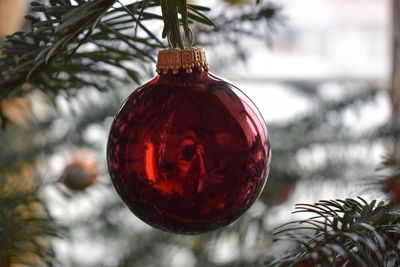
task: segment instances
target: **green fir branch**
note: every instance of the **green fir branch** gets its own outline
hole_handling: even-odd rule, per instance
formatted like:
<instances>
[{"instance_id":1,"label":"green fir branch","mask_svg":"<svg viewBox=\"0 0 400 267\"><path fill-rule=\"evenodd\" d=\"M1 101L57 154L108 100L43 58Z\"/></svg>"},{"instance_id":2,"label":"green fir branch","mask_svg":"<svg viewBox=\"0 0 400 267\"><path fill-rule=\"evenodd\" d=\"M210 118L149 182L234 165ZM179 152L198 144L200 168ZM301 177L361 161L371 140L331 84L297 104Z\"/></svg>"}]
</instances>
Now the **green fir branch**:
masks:
<instances>
[{"instance_id":1,"label":"green fir branch","mask_svg":"<svg viewBox=\"0 0 400 267\"><path fill-rule=\"evenodd\" d=\"M68 1L51 1L50 5L46 6L36 2L32 2L32 12L38 16L28 15L27 17L31 25L31 31L25 32L18 32L7 38L3 45L3 52L4 56L0 59L1 76L0 85L0 98L4 98L29 79L39 76L37 80L32 81L33 85L37 82L37 87L44 86L42 82L46 77L40 77L41 73L54 64L53 62L65 55L68 50L77 47L87 39L80 34L91 32L96 26L109 8L114 4L115 0L101 0L99 1L84 1L79 5L73 5ZM53 78L54 72L53 75L46 75L49 80Z\"/></svg>"},{"instance_id":2,"label":"green fir branch","mask_svg":"<svg viewBox=\"0 0 400 267\"><path fill-rule=\"evenodd\" d=\"M2 47L3 56L0 60L0 99L18 93L24 93L21 89L25 82L25 87L42 89L46 92L71 89L79 89L83 87L95 87L102 90L109 88L109 81L116 75L104 65L110 65L125 72L129 78L137 82L139 81L139 72L127 66L126 62L153 62L154 49L163 47L162 42L143 24L147 20L161 20L162 16L146 10L160 5L159 1L143 0L121 7L113 7L117 0L105 0L89 1L85 0L74 6L70 1L50 1L49 6L36 2L32 2L32 13L26 17L30 22L31 30L27 32L17 32L7 38ZM72 71L76 65L86 69L89 78L82 78ZM191 12L199 12L208 9L204 7L190 5ZM180 10L190 8L180 1ZM139 28L144 33L139 37L136 33ZM188 22L184 16L184 25L187 29ZM82 54L78 52L93 52L98 52L90 55L86 53ZM202 23L205 18L192 20ZM164 18L167 25L171 25L170 20ZM116 80L127 81L123 77ZM111 56L118 53L117 57Z\"/></svg>"},{"instance_id":3,"label":"green fir branch","mask_svg":"<svg viewBox=\"0 0 400 267\"><path fill-rule=\"evenodd\" d=\"M400 220L398 207L374 200L368 203L362 198L357 199L335 200L322 200L313 205L307 204L297 204L295 213L308 213L315 214L308 219L294 221L278 227L276 234L286 233L276 239L293 241L298 245L299 249L273 261L267 266L396 266L400 264L400 251L399 247L400 235ZM385 265L390 263L395 265Z\"/></svg>"}]
</instances>

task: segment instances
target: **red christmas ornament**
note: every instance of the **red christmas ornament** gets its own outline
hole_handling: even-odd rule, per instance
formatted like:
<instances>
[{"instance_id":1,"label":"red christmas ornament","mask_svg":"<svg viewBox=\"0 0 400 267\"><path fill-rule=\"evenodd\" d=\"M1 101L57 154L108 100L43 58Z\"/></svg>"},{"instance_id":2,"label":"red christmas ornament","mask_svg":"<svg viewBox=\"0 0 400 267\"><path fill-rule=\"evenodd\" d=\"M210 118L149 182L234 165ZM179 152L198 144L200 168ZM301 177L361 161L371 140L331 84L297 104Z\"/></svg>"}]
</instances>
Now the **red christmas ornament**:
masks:
<instances>
[{"instance_id":1,"label":"red christmas ornament","mask_svg":"<svg viewBox=\"0 0 400 267\"><path fill-rule=\"evenodd\" d=\"M266 182L271 155L269 139L263 119L254 105L239 89L208 72L208 68L203 50L196 48L182 50L174 49L160 51L158 61L157 70L160 74L133 92L128 98L115 117L111 128L107 150L108 167L114 187L124 202L136 216L152 226L166 231L183 234L196 234L217 229L231 223L246 211L260 194Z\"/></svg>"}]
</instances>

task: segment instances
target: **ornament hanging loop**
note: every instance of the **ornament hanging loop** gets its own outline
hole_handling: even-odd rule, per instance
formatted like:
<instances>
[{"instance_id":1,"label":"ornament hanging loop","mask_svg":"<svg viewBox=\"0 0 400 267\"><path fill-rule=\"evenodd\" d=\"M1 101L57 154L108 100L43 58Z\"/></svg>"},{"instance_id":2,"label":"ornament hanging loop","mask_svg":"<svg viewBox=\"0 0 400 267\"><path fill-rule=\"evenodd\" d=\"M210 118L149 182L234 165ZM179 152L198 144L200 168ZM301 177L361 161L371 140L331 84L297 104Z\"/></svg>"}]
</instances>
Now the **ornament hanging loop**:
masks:
<instances>
[{"instance_id":1,"label":"ornament hanging loop","mask_svg":"<svg viewBox=\"0 0 400 267\"><path fill-rule=\"evenodd\" d=\"M189 48L193 47L194 39L194 35L192 30L188 27L187 30L187 32L190 34L186 35L188 39L189 43L189 46L184 48Z\"/></svg>"},{"instance_id":2,"label":"ornament hanging loop","mask_svg":"<svg viewBox=\"0 0 400 267\"><path fill-rule=\"evenodd\" d=\"M187 49L193 47L194 41L194 35L192 30L190 29L192 28L187 27L184 32L186 33L184 34L187 38L187 42L184 42L182 36L181 32L179 32L180 43L181 42L183 46L182 50L183 49ZM171 40L172 36L168 34L167 38L168 44L170 48L176 48L176 47ZM187 44L189 45L185 45L185 43Z\"/></svg>"},{"instance_id":3,"label":"ornament hanging loop","mask_svg":"<svg viewBox=\"0 0 400 267\"><path fill-rule=\"evenodd\" d=\"M173 48L174 47L171 41L171 39L169 35L168 34L167 39L169 48Z\"/></svg>"}]
</instances>

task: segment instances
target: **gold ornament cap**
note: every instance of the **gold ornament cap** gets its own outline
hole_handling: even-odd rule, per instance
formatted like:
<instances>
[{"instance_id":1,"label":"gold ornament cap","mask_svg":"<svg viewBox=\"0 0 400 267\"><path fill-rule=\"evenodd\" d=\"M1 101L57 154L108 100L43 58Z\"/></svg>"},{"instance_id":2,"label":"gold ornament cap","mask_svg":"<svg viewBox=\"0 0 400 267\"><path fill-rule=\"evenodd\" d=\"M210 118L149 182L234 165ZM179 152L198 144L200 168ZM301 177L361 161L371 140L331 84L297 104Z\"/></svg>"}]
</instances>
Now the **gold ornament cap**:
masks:
<instances>
[{"instance_id":1,"label":"gold ornament cap","mask_svg":"<svg viewBox=\"0 0 400 267\"><path fill-rule=\"evenodd\" d=\"M159 51L158 55L157 68L156 70L158 74L167 74L170 70L174 74L178 74L182 68L188 74L192 73L195 68L198 72L208 71L208 65L204 49L195 47L191 48L185 49L168 49Z\"/></svg>"}]
</instances>

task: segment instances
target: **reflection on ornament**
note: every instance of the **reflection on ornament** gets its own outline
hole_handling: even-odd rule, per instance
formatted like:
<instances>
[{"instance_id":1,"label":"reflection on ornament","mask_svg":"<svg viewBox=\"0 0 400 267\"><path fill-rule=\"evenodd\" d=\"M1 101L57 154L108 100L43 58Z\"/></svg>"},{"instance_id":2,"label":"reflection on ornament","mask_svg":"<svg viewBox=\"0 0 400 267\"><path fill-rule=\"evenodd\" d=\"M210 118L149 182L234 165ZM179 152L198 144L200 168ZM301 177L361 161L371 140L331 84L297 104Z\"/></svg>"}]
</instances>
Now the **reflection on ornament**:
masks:
<instances>
[{"instance_id":1,"label":"reflection on ornament","mask_svg":"<svg viewBox=\"0 0 400 267\"><path fill-rule=\"evenodd\" d=\"M158 65L159 75L133 92L128 98L115 117L111 128L107 150L108 167L114 187L132 212L145 222L157 228L175 233L196 234L217 229L231 223L246 211L258 197L265 184L271 156L269 138L263 119L254 105L239 89L208 72L205 64L198 62L199 57L193 57L193 68L189 71L183 67L184 60L175 59L186 54L187 50L176 50L160 53ZM169 64L171 58L181 65L175 75L176 64ZM164 57L165 53L173 56Z\"/></svg>"}]
</instances>

